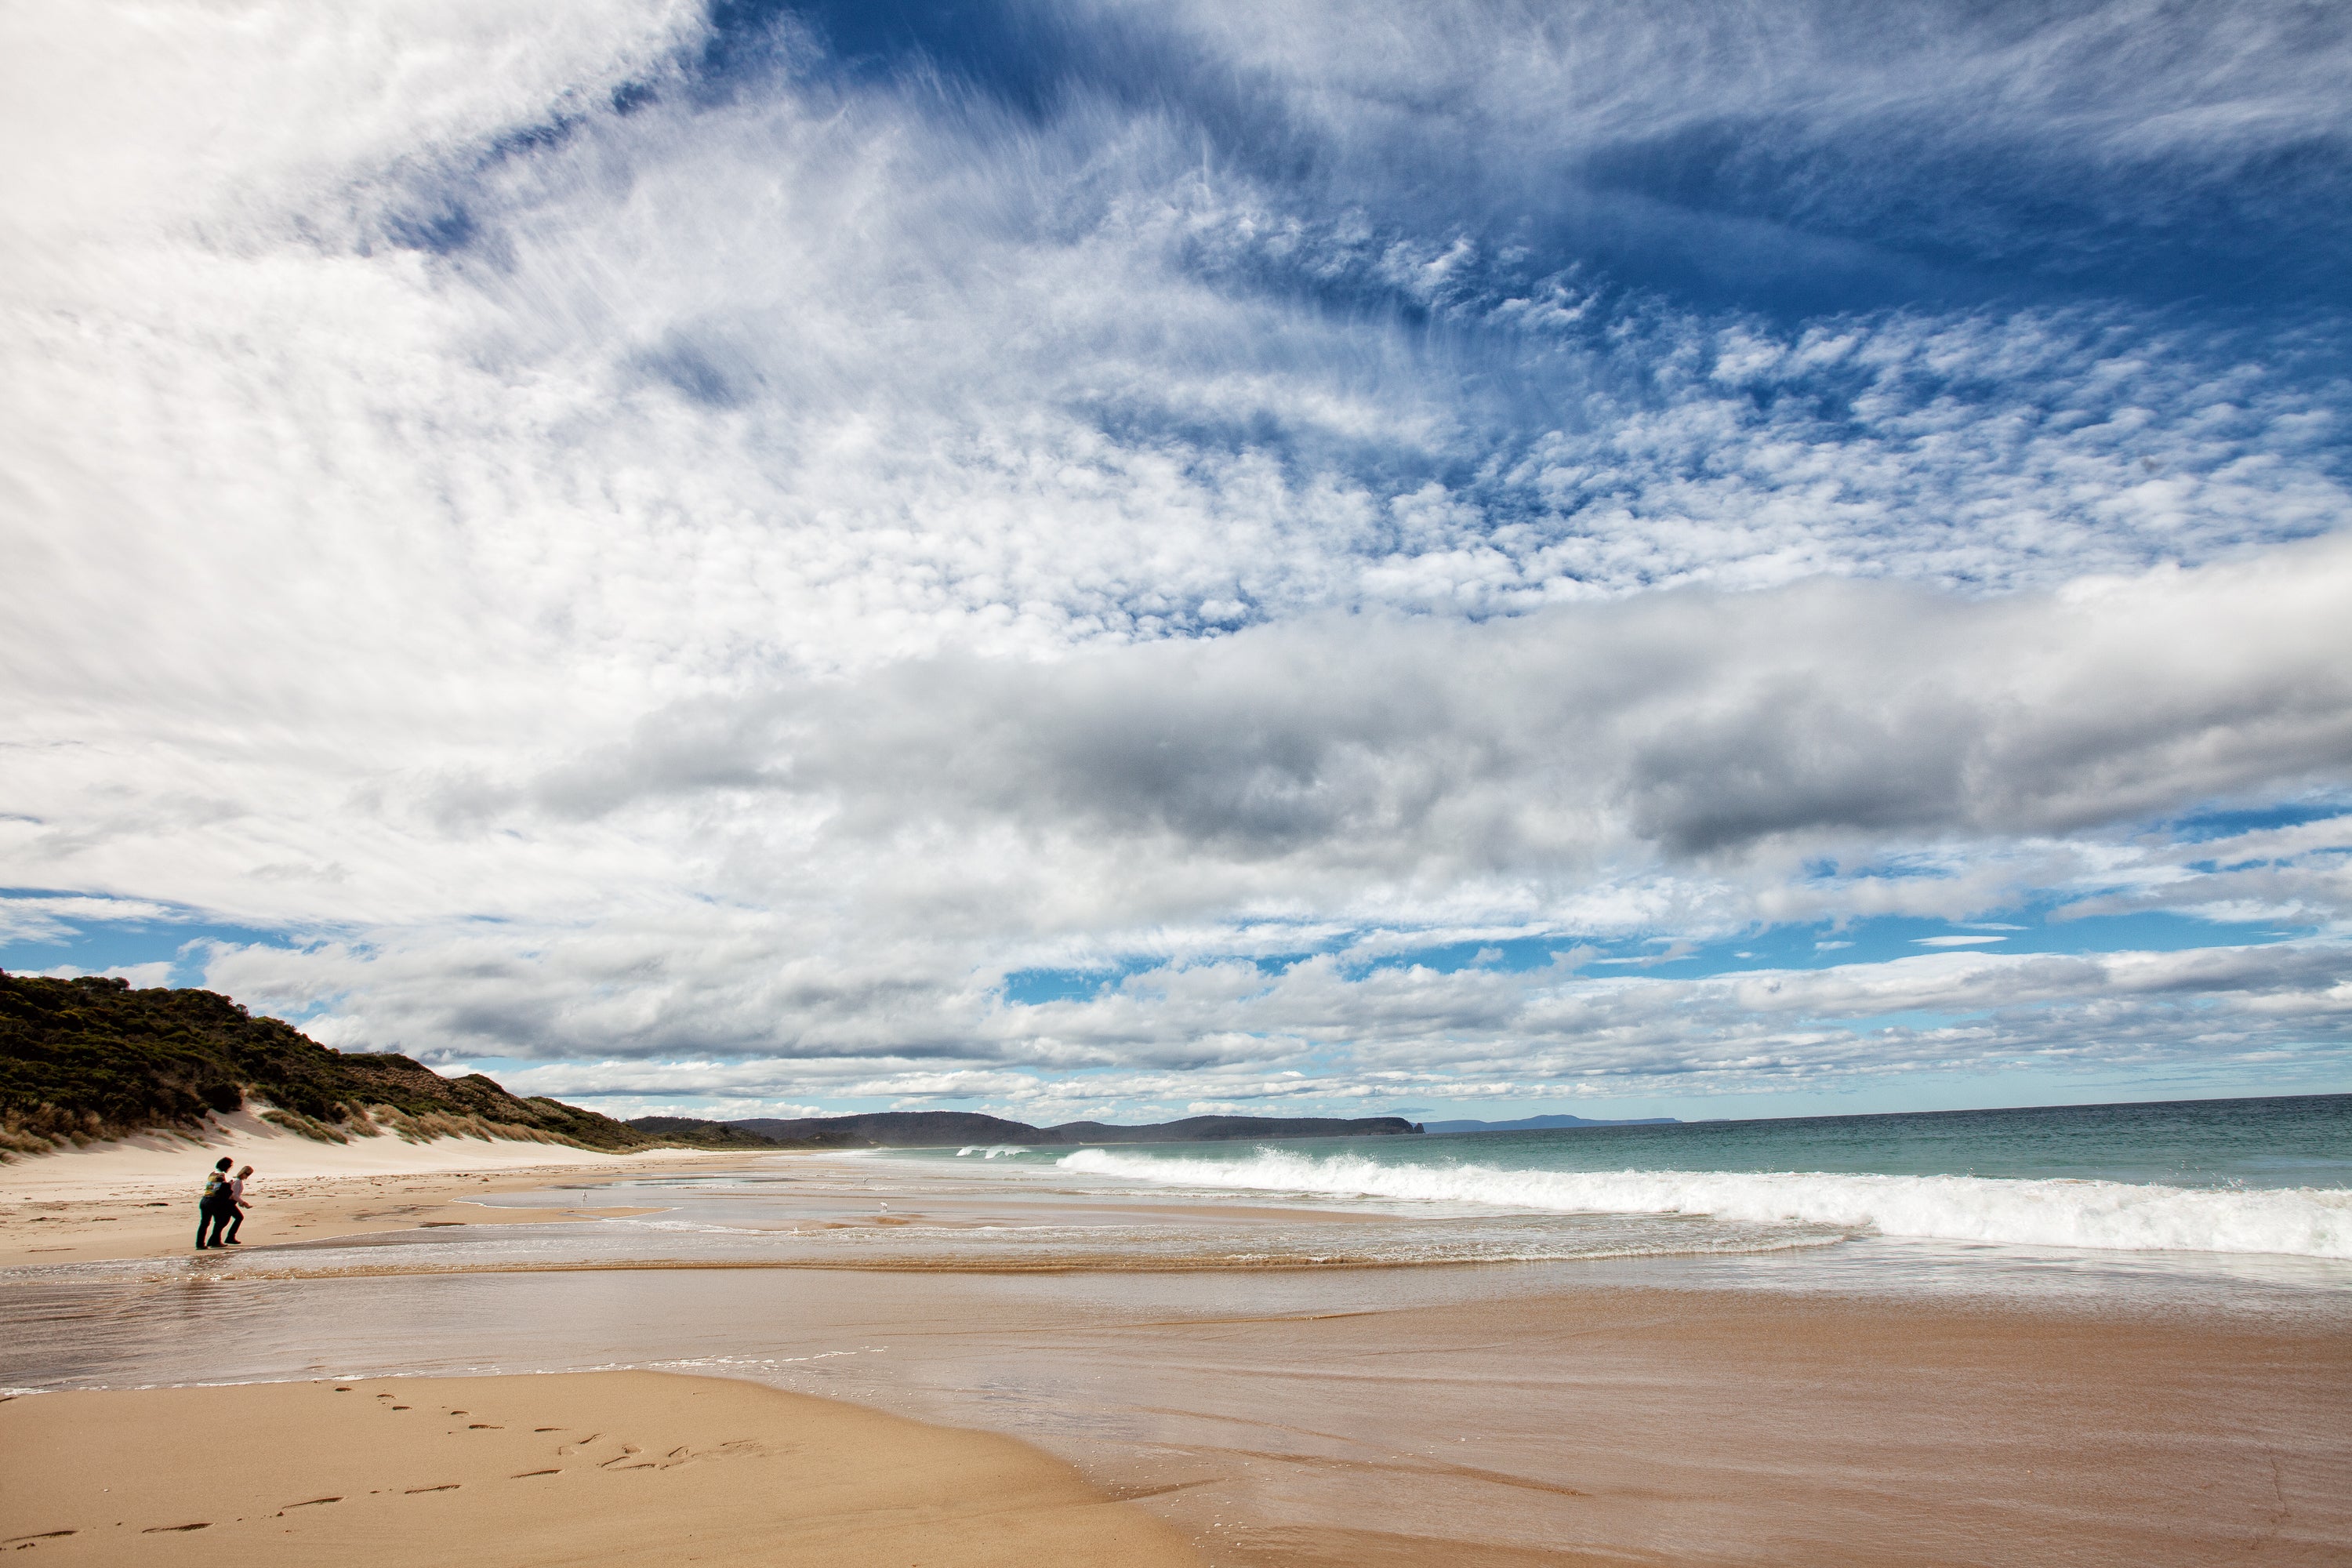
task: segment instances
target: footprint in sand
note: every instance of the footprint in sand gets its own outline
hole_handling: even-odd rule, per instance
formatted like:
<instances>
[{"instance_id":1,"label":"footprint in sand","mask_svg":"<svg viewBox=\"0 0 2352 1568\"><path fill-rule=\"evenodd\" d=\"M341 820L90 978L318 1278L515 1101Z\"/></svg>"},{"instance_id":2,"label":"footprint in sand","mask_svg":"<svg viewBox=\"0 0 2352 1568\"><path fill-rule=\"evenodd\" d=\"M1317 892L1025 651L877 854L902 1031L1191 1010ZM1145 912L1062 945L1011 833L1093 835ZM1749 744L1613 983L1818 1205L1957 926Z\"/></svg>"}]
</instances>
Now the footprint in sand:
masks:
<instances>
[{"instance_id":1,"label":"footprint in sand","mask_svg":"<svg viewBox=\"0 0 2352 1568\"><path fill-rule=\"evenodd\" d=\"M198 1521L170 1526L151 1527L142 1530L142 1533L155 1533L182 1532L198 1531L210 1527L210 1521Z\"/></svg>"},{"instance_id":2,"label":"footprint in sand","mask_svg":"<svg viewBox=\"0 0 2352 1568\"><path fill-rule=\"evenodd\" d=\"M342 1500L341 1496L330 1496L312 1499L282 1506L278 1515L294 1509L327 1504L337 1503Z\"/></svg>"},{"instance_id":3,"label":"footprint in sand","mask_svg":"<svg viewBox=\"0 0 2352 1568\"><path fill-rule=\"evenodd\" d=\"M527 1479L534 1477L562 1474L561 1468L541 1469L519 1473L509 1479Z\"/></svg>"},{"instance_id":4,"label":"footprint in sand","mask_svg":"<svg viewBox=\"0 0 2352 1568\"><path fill-rule=\"evenodd\" d=\"M460 1483L447 1483L437 1485L405 1489L405 1495L411 1495L460 1489Z\"/></svg>"}]
</instances>

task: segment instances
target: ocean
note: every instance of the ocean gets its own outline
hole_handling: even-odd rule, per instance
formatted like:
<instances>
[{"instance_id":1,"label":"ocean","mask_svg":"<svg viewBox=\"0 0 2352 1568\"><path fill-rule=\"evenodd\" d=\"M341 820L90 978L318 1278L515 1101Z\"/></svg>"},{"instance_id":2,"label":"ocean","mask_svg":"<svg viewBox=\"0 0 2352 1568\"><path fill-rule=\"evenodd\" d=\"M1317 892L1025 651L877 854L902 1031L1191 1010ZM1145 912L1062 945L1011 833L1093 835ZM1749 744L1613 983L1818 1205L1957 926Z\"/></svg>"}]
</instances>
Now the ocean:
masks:
<instances>
[{"instance_id":1,"label":"ocean","mask_svg":"<svg viewBox=\"0 0 2352 1568\"><path fill-rule=\"evenodd\" d=\"M1341 1139L1067 1148L995 1146L743 1157L719 1164L483 1195L488 1210L623 1205L647 1211L595 1224L472 1224L310 1240L161 1264L169 1274L215 1279L637 1266L1083 1273L1371 1268L1468 1264L1570 1266L1597 1279L1602 1264L1666 1265L1706 1285L1967 1290L2041 1281L2069 1291L2128 1291L2177 1280L2197 1289L2259 1284L2352 1298L2352 1094L2231 1100ZM9 1271L17 1278L154 1279L152 1261Z\"/></svg>"},{"instance_id":2,"label":"ocean","mask_svg":"<svg viewBox=\"0 0 2352 1568\"><path fill-rule=\"evenodd\" d=\"M1768 1251L1870 1237L2117 1253L2352 1260L2352 1095L2257 1099L1260 1142L1042 1150L1006 1146L895 1152L889 1159L928 1163L948 1159L1079 1184L1092 1194L1137 1189L1211 1205L1241 1199L1445 1222L1444 1238L1399 1236L1386 1251L1428 1258Z\"/></svg>"},{"instance_id":3,"label":"ocean","mask_svg":"<svg viewBox=\"0 0 2352 1568\"><path fill-rule=\"evenodd\" d=\"M1020 1437L1066 1458L1114 1495L1144 1499L1234 1563L1289 1561L1255 1546L1306 1526L1418 1538L1465 1529L1536 1553L1572 1528L1629 1560L1668 1541L1695 1562L1745 1561L1773 1542L1780 1561L2061 1561L2111 1565L2217 1560L2292 1511L2313 1562L2344 1541L2346 1345L2352 1344L2352 1096L1265 1143L757 1154L492 1191L470 1200L517 1219L297 1239L257 1209L247 1250L0 1270L0 1391L22 1392L313 1378L643 1369L739 1378ZM549 1224L546 1209L573 1206L611 1218ZM396 1215L410 1184L385 1181L383 1200Z\"/></svg>"}]
</instances>

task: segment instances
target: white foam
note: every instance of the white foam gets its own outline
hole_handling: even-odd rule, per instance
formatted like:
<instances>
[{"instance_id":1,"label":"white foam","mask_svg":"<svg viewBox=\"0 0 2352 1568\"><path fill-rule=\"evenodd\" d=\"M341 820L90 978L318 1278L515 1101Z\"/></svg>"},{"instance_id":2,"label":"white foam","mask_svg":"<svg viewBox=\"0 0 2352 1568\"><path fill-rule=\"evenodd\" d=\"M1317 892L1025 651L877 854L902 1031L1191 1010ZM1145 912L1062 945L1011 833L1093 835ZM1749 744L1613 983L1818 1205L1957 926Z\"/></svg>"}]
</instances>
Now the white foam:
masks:
<instances>
[{"instance_id":1,"label":"white foam","mask_svg":"<svg viewBox=\"0 0 2352 1568\"><path fill-rule=\"evenodd\" d=\"M2097 1181L1789 1173L1733 1173L1673 1171L1563 1172L1513 1170L1477 1164L1385 1164L1352 1153L1318 1157L1268 1149L1235 1161L1148 1157L1089 1149L1057 1161L1062 1169L1171 1185L1483 1205L1557 1213L1703 1215L1751 1223L1802 1223L1951 1240L2139 1251L2168 1250L2352 1259L2352 1192L2342 1189L2200 1190Z\"/></svg>"},{"instance_id":2,"label":"white foam","mask_svg":"<svg viewBox=\"0 0 2352 1568\"><path fill-rule=\"evenodd\" d=\"M959 1158L979 1154L990 1160L1028 1152L1027 1146L1008 1144L985 1146L972 1145L960 1148L956 1152Z\"/></svg>"}]
</instances>

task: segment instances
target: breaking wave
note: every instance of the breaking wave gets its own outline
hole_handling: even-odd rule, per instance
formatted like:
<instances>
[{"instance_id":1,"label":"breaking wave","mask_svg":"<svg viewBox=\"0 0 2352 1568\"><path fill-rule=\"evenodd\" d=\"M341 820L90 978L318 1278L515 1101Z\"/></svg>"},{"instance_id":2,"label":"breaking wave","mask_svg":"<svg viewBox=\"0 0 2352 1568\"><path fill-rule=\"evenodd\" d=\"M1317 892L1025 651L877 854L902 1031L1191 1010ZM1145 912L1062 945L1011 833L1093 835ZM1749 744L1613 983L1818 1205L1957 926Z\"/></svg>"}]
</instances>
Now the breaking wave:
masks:
<instances>
[{"instance_id":1,"label":"breaking wave","mask_svg":"<svg viewBox=\"0 0 2352 1568\"><path fill-rule=\"evenodd\" d=\"M1268 1149L1234 1161L1148 1157L1089 1148L1056 1162L1065 1170L1179 1186L1485 1205L1555 1213L1703 1215L1736 1221L1841 1226L1893 1236L2030 1246L2352 1258L2352 1191L2338 1189L2206 1190L2087 1180L1784 1173L1747 1173L1671 1171L1569 1172L1507 1169L1479 1164L1389 1164L1349 1153L1317 1157Z\"/></svg>"}]
</instances>

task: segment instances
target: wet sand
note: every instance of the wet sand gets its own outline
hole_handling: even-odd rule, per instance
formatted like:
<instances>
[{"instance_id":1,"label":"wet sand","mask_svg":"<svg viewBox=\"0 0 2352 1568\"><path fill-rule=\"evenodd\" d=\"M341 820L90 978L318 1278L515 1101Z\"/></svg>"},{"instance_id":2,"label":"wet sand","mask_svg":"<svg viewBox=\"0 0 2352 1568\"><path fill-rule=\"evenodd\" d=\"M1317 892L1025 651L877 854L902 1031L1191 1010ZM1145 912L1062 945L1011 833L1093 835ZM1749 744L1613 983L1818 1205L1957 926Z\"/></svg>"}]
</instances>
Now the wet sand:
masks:
<instances>
[{"instance_id":1,"label":"wet sand","mask_svg":"<svg viewBox=\"0 0 2352 1568\"><path fill-rule=\"evenodd\" d=\"M1108 1495L1139 1500L1220 1564L1443 1564L1599 1560L1699 1564L2342 1563L2352 1551L2352 1344L2341 1309L2189 1315L1685 1287L1674 1268L1644 1268L1652 1283L1583 1286L1576 1265L1541 1268L1043 1277L835 1270L630 1271L161 1282L14 1294L5 1375L21 1384L44 1364L54 1386L299 1375L332 1371L578 1369L622 1363L727 1375L1025 1439L1069 1461Z\"/></svg>"},{"instance_id":2,"label":"wet sand","mask_svg":"<svg viewBox=\"0 0 2352 1568\"><path fill-rule=\"evenodd\" d=\"M1062 1463L1009 1438L923 1425L845 1405L721 1380L627 1373L565 1376L335 1382L25 1396L0 1405L0 1449L7 1453L8 1485L0 1490L0 1549L28 1552L27 1563L171 1565L353 1563L370 1568L667 1563L1016 1568L1048 1563L1121 1568L1188 1568L1198 1561L1176 1531L1142 1511L1107 1500Z\"/></svg>"},{"instance_id":3,"label":"wet sand","mask_svg":"<svg viewBox=\"0 0 2352 1568\"><path fill-rule=\"evenodd\" d=\"M2352 1561L2352 1292L2327 1268L2273 1279L1977 1248L1941 1272L1910 1268L1916 1248L1871 1240L1769 1257L1661 1257L1475 1266L1166 1268L1155 1237L1181 1237L1181 1256L1245 1257L1298 1226L1305 1210L1209 1206L1032 1185L982 1184L884 1163L796 1163L701 1191L700 1177L633 1183L592 1197L665 1206L660 1223L394 1232L234 1258L16 1271L0 1298L0 1384L57 1389L362 1375L648 1368L730 1377L1033 1443L1178 1530L1208 1563L1244 1568L1630 1563L1698 1564L2316 1563ZM967 1250L1025 1211L1055 1272L973 1267ZM1160 1258L1148 1268L1097 1270L1081 1259L1119 1247ZM1376 1238L1383 1221L1311 1215L1314 1224ZM744 1258L798 1247L802 1263L745 1267Z\"/></svg>"}]
</instances>

